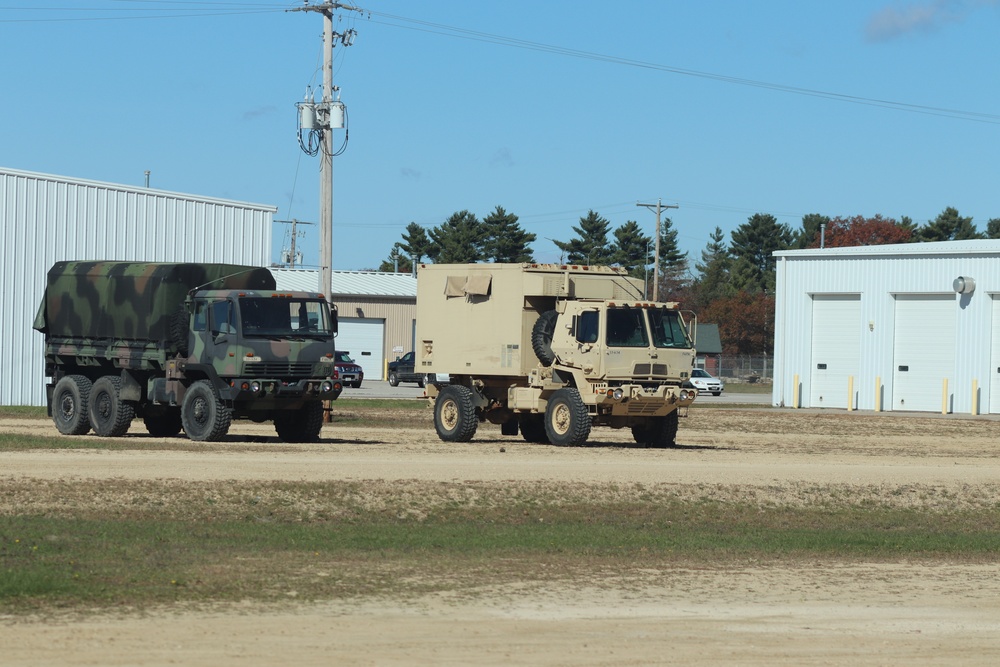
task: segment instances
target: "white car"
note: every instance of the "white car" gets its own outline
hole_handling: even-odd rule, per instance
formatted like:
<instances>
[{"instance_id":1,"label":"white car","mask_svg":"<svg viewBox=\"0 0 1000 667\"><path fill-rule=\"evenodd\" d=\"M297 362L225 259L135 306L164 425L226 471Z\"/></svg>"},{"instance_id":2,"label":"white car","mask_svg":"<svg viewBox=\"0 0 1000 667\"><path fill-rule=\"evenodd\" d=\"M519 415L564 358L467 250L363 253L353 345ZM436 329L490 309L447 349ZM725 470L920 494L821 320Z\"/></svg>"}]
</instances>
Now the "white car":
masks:
<instances>
[{"instance_id":1,"label":"white car","mask_svg":"<svg viewBox=\"0 0 1000 667\"><path fill-rule=\"evenodd\" d=\"M720 396L725 386L721 381L702 369L693 369L691 376L690 382L700 393L705 392L709 392L716 396Z\"/></svg>"}]
</instances>

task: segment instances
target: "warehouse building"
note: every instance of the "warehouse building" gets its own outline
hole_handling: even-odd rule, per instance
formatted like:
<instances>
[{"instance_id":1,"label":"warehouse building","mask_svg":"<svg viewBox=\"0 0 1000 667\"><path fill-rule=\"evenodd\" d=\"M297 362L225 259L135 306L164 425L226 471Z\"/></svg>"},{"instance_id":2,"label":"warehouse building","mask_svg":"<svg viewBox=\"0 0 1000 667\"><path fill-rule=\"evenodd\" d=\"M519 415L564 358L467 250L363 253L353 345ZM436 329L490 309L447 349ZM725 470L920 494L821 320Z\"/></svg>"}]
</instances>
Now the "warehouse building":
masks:
<instances>
[{"instance_id":1,"label":"warehouse building","mask_svg":"<svg viewBox=\"0 0 1000 667\"><path fill-rule=\"evenodd\" d=\"M1000 414L1000 241L986 240L800 250L776 252L777 266L773 402L774 406L974 414Z\"/></svg>"},{"instance_id":2,"label":"warehouse building","mask_svg":"<svg viewBox=\"0 0 1000 667\"><path fill-rule=\"evenodd\" d=\"M45 405L45 386L42 335L31 328L44 291L46 273L55 261L103 259L158 262L215 262L264 266L268 265L275 207L0 168L0 327L3 343L0 350L0 405Z\"/></svg>"},{"instance_id":3,"label":"warehouse building","mask_svg":"<svg viewBox=\"0 0 1000 667\"><path fill-rule=\"evenodd\" d=\"M339 326L336 348L347 352L364 370L366 380L383 380L386 376L386 363L412 350L415 337L416 295L416 279L408 274L333 270L332 275L332 291L333 303L338 308ZM315 291L319 279L317 271L282 269L271 269L281 290Z\"/></svg>"}]
</instances>

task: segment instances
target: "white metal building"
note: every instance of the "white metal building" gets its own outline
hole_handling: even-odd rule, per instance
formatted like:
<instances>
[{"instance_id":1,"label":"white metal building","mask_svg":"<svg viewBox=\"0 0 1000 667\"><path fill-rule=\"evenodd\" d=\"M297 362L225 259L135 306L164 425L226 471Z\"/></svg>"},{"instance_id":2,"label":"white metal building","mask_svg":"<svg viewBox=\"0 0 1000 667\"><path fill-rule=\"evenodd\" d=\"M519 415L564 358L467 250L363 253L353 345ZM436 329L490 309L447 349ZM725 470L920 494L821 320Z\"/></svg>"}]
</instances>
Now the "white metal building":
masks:
<instances>
[{"instance_id":1,"label":"white metal building","mask_svg":"<svg viewBox=\"0 0 1000 667\"><path fill-rule=\"evenodd\" d=\"M336 343L337 349L347 351L364 370L367 380L385 380L385 362L399 357L413 349L415 330L416 280L408 274L333 270L332 275L332 295L339 314L339 331ZM272 269L279 289L303 291L314 291L318 289L319 271L310 270Z\"/></svg>"},{"instance_id":2,"label":"white metal building","mask_svg":"<svg viewBox=\"0 0 1000 667\"><path fill-rule=\"evenodd\" d=\"M984 414L1000 412L1000 240L985 240L819 249L776 252L777 266L773 402L775 406Z\"/></svg>"},{"instance_id":3,"label":"white metal building","mask_svg":"<svg viewBox=\"0 0 1000 667\"><path fill-rule=\"evenodd\" d=\"M122 261L234 263L266 267L269 260L274 207L14 170L0 167L0 334L4 343L0 348L0 405L45 405L42 335L31 328L44 288L46 272L55 261L104 259Z\"/></svg>"}]
</instances>

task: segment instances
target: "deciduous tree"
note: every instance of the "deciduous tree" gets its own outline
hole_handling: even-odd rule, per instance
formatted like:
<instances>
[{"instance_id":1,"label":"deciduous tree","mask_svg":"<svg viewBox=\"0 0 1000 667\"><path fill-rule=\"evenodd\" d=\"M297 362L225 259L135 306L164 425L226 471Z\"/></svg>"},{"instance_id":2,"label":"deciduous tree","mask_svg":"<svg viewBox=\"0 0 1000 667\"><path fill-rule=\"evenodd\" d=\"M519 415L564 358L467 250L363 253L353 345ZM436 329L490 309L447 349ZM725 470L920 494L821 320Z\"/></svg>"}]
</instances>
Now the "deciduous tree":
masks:
<instances>
[{"instance_id":1,"label":"deciduous tree","mask_svg":"<svg viewBox=\"0 0 1000 667\"><path fill-rule=\"evenodd\" d=\"M862 246L906 243L911 240L911 229L900 224L891 218L885 218L878 214L871 218L865 218L859 215L849 218L836 217L827 226L825 242L827 247L837 247ZM818 238L811 247L819 247Z\"/></svg>"}]
</instances>

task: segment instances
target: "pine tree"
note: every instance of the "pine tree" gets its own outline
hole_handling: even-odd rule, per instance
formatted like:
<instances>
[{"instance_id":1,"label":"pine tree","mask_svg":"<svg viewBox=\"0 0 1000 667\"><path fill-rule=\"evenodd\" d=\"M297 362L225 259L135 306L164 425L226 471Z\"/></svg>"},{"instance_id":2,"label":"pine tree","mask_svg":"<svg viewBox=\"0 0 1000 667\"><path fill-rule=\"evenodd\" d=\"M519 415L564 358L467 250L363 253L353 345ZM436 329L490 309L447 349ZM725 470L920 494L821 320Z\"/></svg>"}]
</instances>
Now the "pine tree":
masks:
<instances>
[{"instance_id":1,"label":"pine tree","mask_svg":"<svg viewBox=\"0 0 1000 667\"><path fill-rule=\"evenodd\" d=\"M406 226L406 231L403 235L403 242L395 244L399 247L401 252L406 254L407 258L418 264L422 261L424 257L428 258L432 244L424 228L415 222L411 222Z\"/></svg>"},{"instance_id":2,"label":"pine tree","mask_svg":"<svg viewBox=\"0 0 1000 667\"><path fill-rule=\"evenodd\" d=\"M701 254L701 262L695 265L699 275L695 285L694 307L701 311L714 301L732 296L736 293L731 282L732 259L725 241L725 233L718 226L710 236L710 240Z\"/></svg>"},{"instance_id":3,"label":"pine tree","mask_svg":"<svg viewBox=\"0 0 1000 667\"><path fill-rule=\"evenodd\" d=\"M661 224L659 253L660 259L660 284L658 290L658 295L661 301L681 301L689 297L690 278L689 271L689 264L686 252L681 252L678 243L678 231L674 229L671 218L664 218Z\"/></svg>"},{"instance_id":4,"label":"pine tree","mask_svg":"<svg viewBox=\"0 0 1000 667\"><path fill-rule=\"evenodd\" d=\"M769 214L755 214L732 233L730 251L735 261L733 268L734 285L738 289L750 292L769 291L774 290L774 271L776 262L772 252L787 249L792 242L792 233L787 225L779 224L774 216Z\"/></svg>"},{"instance_id":5,"label":"pine tree","mask_svg":"<svg viewBox=\"0 0 1000 667\"><path fill-rule=\"evenodd\" d=\"M813 213L803 216L802 221L802 228L794 233L794 235L791 247L795 249L803 249L813 247L819 247L821 234L821 226L829 224L831 219L827 216Z\"/></svg>"},{"instance_id":6,"label":"pine tree","mask_svg":"<svg viewBox=\"0 0 1000 667\"><path fill-rule=\"evenodd\" d=\"M402 244L397 242L393 246L387 259L382 261L377 271L384 272L412 273L412 269L413 265L408 255L402 250Z\"/></svg>"},{"instance_id":7,"label":"pine tree","mask_svg":"<svg viewBox=\"0 0 1000 667\"><path fill-rule=\"evenodd\" d=\"M613 248L613 263L627 269L633 277L644 278L647 274L652 258L650 254L652 239L642 233L638 223L634 221L628 221L614 231L615 242Z\"/></svg>"},{"instance_id":8,"label":"pine tree","mask_svg":"<svg viewBox=\"0 0 1000 667\"><path fill-rule=\"evenodd\" d=\"M972 217L960 217L958 210L952 207L948 207L933 220L918 229L917 234L918 240L922 242L965 240L983 238L972 221Z\"/></svg>"},{"instance_id":9,"label":"pine tree","mask_svg":"<svg viewBox=\"0 0 1000 667\"><path fill-rule=\"evenodd\" d=\"M986 232L986 238L991 239L1000 239L1000 218L993 218L988 221Z\"/></svg>"},{"instance_id":10,"label":"pine tree","mask_svg":"<svg viewBox=\"0 0 1000 667\"><path fill-rule=\"evenodd\" d=\"M427 253L435 263L473 263L483 260L483 246L484 238L482 224L475 215L467 210L462 210L451 215L448 220L428 233L432 244Z\"/></svg>"},{"instance_id":11,"label":"pine tree","mask_svg":"<svg viewBox=\"0 0 1000 667\"><path fill-rule=\"evenodd\" d=\"M613 251L608 241L608 234L610 230L610 222L591 209L586 216L581 218L579 227L572 227L578 236L568 242L554 241L556 246L567 253L567 261L574 264L607 265L614 263Z\"/></svg>"},{"instance_id":12,"label":"pine tree","mask_svg":"<svg viewBox=\"0 0 1000 667\"><path fill-rule=\"evenodd\" d=\"M485 239L483 248L484 258L499 263L522 263L535 261L529 244L536 240L536 235L525 231L518 222L518 217L511 213L507 213L502 207L498 206L482 222Z\"/></svg>"}]
</instances>

